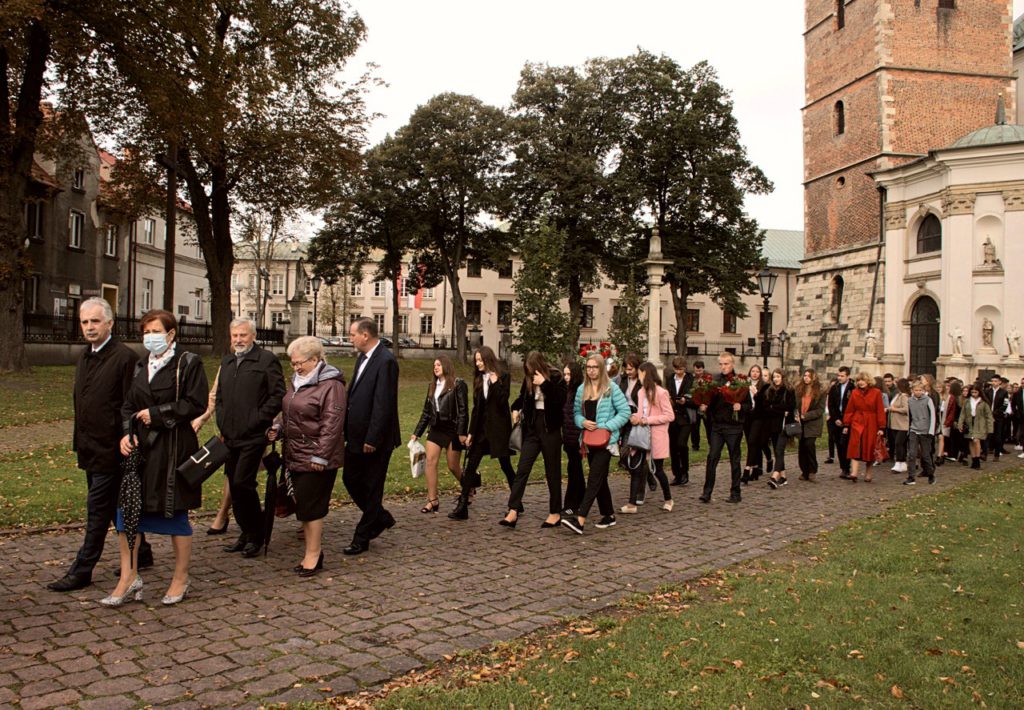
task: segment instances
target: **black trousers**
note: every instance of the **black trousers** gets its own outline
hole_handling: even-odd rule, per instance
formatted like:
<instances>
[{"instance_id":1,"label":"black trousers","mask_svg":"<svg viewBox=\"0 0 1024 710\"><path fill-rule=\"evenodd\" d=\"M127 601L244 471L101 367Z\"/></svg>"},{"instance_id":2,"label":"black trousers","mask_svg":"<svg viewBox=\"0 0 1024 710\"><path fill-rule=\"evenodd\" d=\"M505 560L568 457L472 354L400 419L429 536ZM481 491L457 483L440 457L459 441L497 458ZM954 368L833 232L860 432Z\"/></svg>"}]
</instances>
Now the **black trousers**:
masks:
<instances>
[{"instance_id":1,"label":"black trousers","mask_svg":"<svg viewBox=\"0 0 1024 710\"><path fill-rule=\"evenodd\" d=\"M907 452L908 430L890 430L894 433L893 440L893 447L891 450L895 462L906 462L907 458Z\"/></svg>"},{"instance_id":2,"label":"black trousers","mask_svg":"<svg viewBox=\"0 0 1024 710\"><path fill-rule=\"evenodd\" d=\"M91 578L92 573L103 552L108 531L115 516L122 477L121 470L110 472L86 472L88 492L87 497L87 518L84 539L75 559L68 571L68 575L78 575ZM143 533L139 547L139 556L144 557L152 553Z\"/></svg>"},{"instance_id":3,"label":"black trousers","mask_svg":"<svg viewBox=\"0 0 1024 710\"><path fill-rule=\"evenodd\" d=\"M828 420L827 425L828 459L834 459L835 457L839 435L836 427L832 420Z\"/></svg>"},{"instance_id":4,"label":"black trousers","mask_svg":"<svg viewBox=\"0 0 1024 710\"><path fill-rule=\"evenodd\" d=\"M517 470L511 489L508 505L509 510L519 510L533 466L538 456L542 456L544 461L545 474L549 492L549 513L558 515L561 511L561 436L559 431L546 432L542 413L538 413L532 424L524 429L523 443Z\"/></svg>"},{"instance_id":5,"label":"black trousers","mask_svg":"<svg viewBox=\"0 0 1024 710\"><path fill-rule=\"evenodd\" d=\"M700 443L700 427L703 422L705 433L710 441L711 426L710 421L705 417L698 413L696 419L693 423L690 429L690 436L691 444L693 449L699 449Z\"/></svg>"},{"instance_id":6,"label":"black trousers","mask_svg":"<svg viewBox=\"0 0 1024 710\"><path fill-rule=\"evenodd\" d=\"M843 427L835 425L837 451L841 472L845 473L849 473L851 469L851 465L850 460L847 456L849 432L843 434Z\"/></svg>"},{"instance_id":7,"label":"black trousers","mask_svg":"<svg viewBox=\"0 0 1024 710\"><path fill-rule=\"evenodd\" d=\"M577 511L582 501L586 488L586 481L583 471L583 462L579 444L573 445L563 442L563 448L567 457L567 484L563 504L565 509Z\"/></svg>"},{"instance_id":8,"label":"black trousers","mask_svg":"<svg viewBox=\"0 0 1024 710\"><path fill-rule=\"evenodd\" d=\"M706 477L703 491L704 497L711 497L716 481L716 470L724 447L728 447L731 469L731 478L730 497L739 498L742 467L740 459L743 431L739 426L715 426L709 433L709 451L707 460Z\"/></svg>"},{"instance_id":9,"label":"black trousers","mask_svg":"<svg viewBox=\"0 0 1024 710\"><path fill-rule=\"evenodd\" d=\"M920 460L923 476L929 479L934 478L935 467L934 462L934 449L935 437L931 435L909 432L908 441L908 456L907 460L908 468L907 472L909 481L915 479L918 460Z\"/></svg>"},{"instance_id":10,"label":"black trousers","mask_svg":"<svg viewBox=\"0 0 1024 710\"><path fill-rule=\"evenodd\" d=\"M688 481L689 475L689 450L688 446L690 423L680 424L672 421L669 426L670 455L673 480L677 482Z\"/></svg>"},{"instance_id":11,"label":"black trousers","mask_svg":"<svg viewBox=\"0 0 1024 710\"><path fill-rule=\"evenodd\" d=\"M643 452L639 466L634 469L630 469L630 492L629 503L635 505L638 500L644 500L646 496L646 488L648 480L649 462L649 452ZM669 501L672 497L668 479L664 470L664 459L653 459L653 474L662 489L664 500ZM631 457L631 463L635 463L635 457Z\"/></svg>"},{"instance_id":12,"label":"black trousers","mask_svg":"<svg viewBox=\"0 0 1024 710\"><path fill-rule=\"evenodd\" d=\"M798 462L801 473L807 475L817 474L818 466L816 455L816 437L801 437L798 446Z\"/></svg>"},{"instance_id":13,"label":"black trousers","mask_svg":"<svg viewBox=\"0 0 1024 710\"><path fill-rule=\"evenodd\" d=\"M608 476L611 459L611 455L607 448L596 450L587 451L587 457L589 468L586 491L577 511L577 515L586 518L595 500L597 501L600 513L604 516L614 516L614 508L608 482Z\"/></svg>"},{"instance_id":14,"label":"black trousers","mask_svg":"<svg viewBox=\"0 0 1024 710\"><path fill-rule=\"evenodd\" d=\"M394 523L394 518L383 506L384 485L393 449L388 448L368 453L346 451L346 457L342 480L350 496L362 513L353 535L353 544L366 545Z\"/></svg>"},{"instance_id":15,"label":"black trousers","mask_svg":"<svg viewBox=\"0 0 1024 710\"><path fill-rule=\"evenodd\" d=\"M230 448L228 457L225 463L225 472L229 481L234 516L240 528L250 541L262 541L264 537L264 525L261 504L257 490L257 474L266 445L262 443L243 447Z\"/></svg>"},{"instance_id":16,"label":"black trousers","mask_svg":"<svg viewBox=\"0 0 1024 710\"><path fill-rule=\"evenodd\" d=\"M786 467L785 460L785 451L790 437L787 436L784 430L772 436L774 439L774 450L775 458L773 471L785 471Z\"/></svg>"},{"instance_id":17,"label":"black trousers","mask_svg":"<svg viewBox=\"0 0 1024 710\"><path fill-rule=\"evenodd\" d=\"M489 443L486 439L480 440L474 439L467 454L461 485L461 493L468 498L472 489L480 486L482 482L478 472L479 466L484 456L490 453ZM506 456L498 458L501 469L505 476L510 489L515 477L515 470L512 465L510 457ZM521 506L518 512L522 512Z\"/></svg>"},{"instance_id":18,"label":"black trousers","mask_svg":"<svg viewBox=\"0 0 1024 710\"><path fill-rule=\"evenodd\" d=\"M749 468L761 468L764 461L766 471L773 457L773 446L774 442L770 430L770 422L765 419L756 419L751 422L747 439L747 452L745 466Z\"/></svg>"}]
</instances>

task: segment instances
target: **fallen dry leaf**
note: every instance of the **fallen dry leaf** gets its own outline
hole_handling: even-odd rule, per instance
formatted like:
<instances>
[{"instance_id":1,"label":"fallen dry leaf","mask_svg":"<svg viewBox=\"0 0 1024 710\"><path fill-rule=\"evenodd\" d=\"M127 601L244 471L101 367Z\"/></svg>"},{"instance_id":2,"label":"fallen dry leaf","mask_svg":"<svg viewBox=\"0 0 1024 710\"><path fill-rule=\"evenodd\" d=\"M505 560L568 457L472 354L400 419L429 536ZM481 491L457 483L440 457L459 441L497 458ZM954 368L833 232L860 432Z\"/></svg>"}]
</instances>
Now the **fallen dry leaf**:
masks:
<instances>
[{"instance_id":1,"label":"fallen dry leaf","mask_svg":"<svg viewBox=\"0 0 1024 710\"><path fill-rule=\"evenodd\" d=\"M890 689L891 695L896 698L901 699L904 697L904 693L897 685L893 685Z\"/></svg>"}]
</instances>

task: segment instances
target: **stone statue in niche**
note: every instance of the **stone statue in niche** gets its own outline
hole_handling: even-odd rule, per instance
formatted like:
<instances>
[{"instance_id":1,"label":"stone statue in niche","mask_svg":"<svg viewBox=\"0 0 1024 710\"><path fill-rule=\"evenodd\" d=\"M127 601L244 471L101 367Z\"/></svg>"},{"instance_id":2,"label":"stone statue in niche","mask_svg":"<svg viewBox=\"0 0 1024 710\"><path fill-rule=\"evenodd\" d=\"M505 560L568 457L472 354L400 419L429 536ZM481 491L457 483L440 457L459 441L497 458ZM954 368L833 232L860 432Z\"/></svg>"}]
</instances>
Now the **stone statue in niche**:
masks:
<instances>
[{"instance_id":1,"label":"stone statue in niche","mask_svg":"<svg viewBox=\"0 0 1024 710\"><path fill-rule=\"evenodd\" d=\"M865 338L865 358L873 360L878 360L878 350L877 335L875 331L872 329L867 331Z\"/></svg>"},{"instance_id":2,"label":"stone statue in niche","mask_svg":"<svg viewBox=\"0 0 1024 710\"><path fill-rule=\"evenodd\" d=\"M1018 330L1016 326L1012 326L1010 330L1006 335L1006 339L1010 357L1016 358L1020 358L1021 350L1020 352L1022 334Z\"/></svg>"},{"instance_id":3,"label":"stone statue in niche","mask_svg":"<svg viewBox=\"0 0 1024 710\"><path fill-rule=\"evenodd\" d=\"M984 317L982 325L982 346L988 348L993 348L993 343L994 325L992 321L986 317Z\"/></svg>"},{"instance_id":4,"label":"stone statue in niche","mask_svg":"<svg viewBox=\"0 0 1024 710\"><path fill-rule=\"evenodd\" d=\"M952 340L952 355L955 357L963 357L964 335L964 330L957 325L949 335Z\"/></svg>"},{"instance_id":5,"label":"stone statue in niche","mask_svg":"<svg viewBox=\"0 0 1024 710\"><path fill-rule=\"evenodd\" d=\"M981 268L986 269L997 269L1001 268L1001 264L999 260L996 256L996 252L995 245L988 236L983 244L983 258Z\"/></svg>"}]
</instances>

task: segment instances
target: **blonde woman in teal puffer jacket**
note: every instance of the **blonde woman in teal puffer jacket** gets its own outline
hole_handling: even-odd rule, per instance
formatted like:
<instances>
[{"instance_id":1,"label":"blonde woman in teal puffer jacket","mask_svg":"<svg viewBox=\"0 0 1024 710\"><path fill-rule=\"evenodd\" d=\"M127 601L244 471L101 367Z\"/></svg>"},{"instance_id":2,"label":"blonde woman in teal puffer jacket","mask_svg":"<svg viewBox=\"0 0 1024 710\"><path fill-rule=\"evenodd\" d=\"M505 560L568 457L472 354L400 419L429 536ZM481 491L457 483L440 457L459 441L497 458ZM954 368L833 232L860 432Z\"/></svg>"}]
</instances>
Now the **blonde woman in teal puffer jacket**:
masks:
<instances>
[{"instance_id":1,"label":"blonde woman in teal puffer jacket","mask_svg":"<svg viewBox=\"0 0 1024 710\"><path fill-rule=\"evenodd\" d=\"M602 517L595 527L604 528L615 525L614 508L607 480L612 455L618 456L617 443L621 428L628 422L631 411L625 396L617 386L612 386L608 376L606 363L602 356L594 354L587 357L583 384L577 389L574 407L574 416L577 426L584 431L606 430L610 434L607 445L600 447L586 447L589 472L586 491L578 510L561 518L562 525L579 534L583 534L586 518L593 503L596 498ZM585 433L580 436L582 445Z\"/></svg>"}]
</instances>

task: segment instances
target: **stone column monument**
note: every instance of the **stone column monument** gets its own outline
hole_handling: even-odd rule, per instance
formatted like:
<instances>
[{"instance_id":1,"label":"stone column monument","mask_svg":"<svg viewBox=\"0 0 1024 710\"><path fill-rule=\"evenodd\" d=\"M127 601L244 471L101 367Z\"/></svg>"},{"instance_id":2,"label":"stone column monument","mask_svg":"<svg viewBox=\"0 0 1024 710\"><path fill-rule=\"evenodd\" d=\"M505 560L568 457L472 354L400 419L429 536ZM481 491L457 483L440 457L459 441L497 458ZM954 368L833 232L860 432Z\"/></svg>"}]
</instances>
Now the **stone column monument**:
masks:
<instances>
[{"instance_id":1,"label":"stone column monument","mask_svg":"<svg viewBox=\"0 0 1024 710\"><path fill-rule=\"evenodd\" d=\"M647 282L650 289L648 307L648 360L658 366L663 365L660 350L660 343L662 327L661 318L661 292L664 276L671 261L663 258L660 234L658 228L654 227L651 236L648 259L644 262L647 273Z\"/></svg>"}]
</instances>

